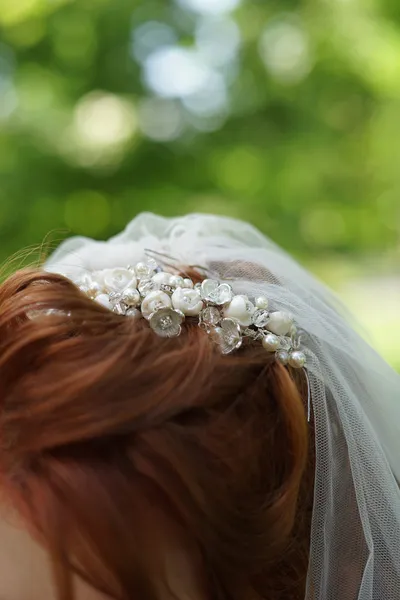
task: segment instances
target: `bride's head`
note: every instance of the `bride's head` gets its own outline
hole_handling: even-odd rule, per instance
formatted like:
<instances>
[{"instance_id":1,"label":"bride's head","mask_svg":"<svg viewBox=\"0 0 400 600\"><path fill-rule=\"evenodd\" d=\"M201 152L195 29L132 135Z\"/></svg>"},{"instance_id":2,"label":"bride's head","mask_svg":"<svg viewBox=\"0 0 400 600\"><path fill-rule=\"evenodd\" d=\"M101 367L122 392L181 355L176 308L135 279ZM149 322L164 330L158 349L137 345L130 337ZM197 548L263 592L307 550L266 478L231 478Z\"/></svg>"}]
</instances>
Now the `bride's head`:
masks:
<instances>
[{"instance_id":1,"label":"bride's head","mask_svg":"<svg viewBox=\"0 0 400 600\"><path fill-rule=\"evenodd\" d=\"M224 356L203 329L188 321L178 338L168 339L157 336L145 321L120 316L94 302L65 277L36 270L17 273L0 287L0 478L4 529L10 506L16 511L6 534L22 558L17 566L0 553L0 571L6 573L0 595L5 600L44 600L52 579L58 600L90 597L90 589L117 600L210 599L239 600L303 598L308 562L313 463L303 374L282 365L261 346L250 341L237 352ZM21 572L35 565L34 584ZM49 564L39 576L38 556Z\"/></svg>"},{"instance_id":2,"label":"bride's head","mask_svg":"<svg viewBox=\"0 0 400 600\"><path fill-rule=\"evenodd\" d=\"M6 600L184 600L359 600L397 600L400 587L400 491L395 477L400 480L400 378L353 329L349 317L331 293L261 233L243 222L201 214L171 220L145 213L137 217L123 233L105 243L77 237L64 243L42 270L19 272L0 287L0 598ZM165 274L152 261L142 264L150 255L162 257Z\"/></svg>"}]
</instances>

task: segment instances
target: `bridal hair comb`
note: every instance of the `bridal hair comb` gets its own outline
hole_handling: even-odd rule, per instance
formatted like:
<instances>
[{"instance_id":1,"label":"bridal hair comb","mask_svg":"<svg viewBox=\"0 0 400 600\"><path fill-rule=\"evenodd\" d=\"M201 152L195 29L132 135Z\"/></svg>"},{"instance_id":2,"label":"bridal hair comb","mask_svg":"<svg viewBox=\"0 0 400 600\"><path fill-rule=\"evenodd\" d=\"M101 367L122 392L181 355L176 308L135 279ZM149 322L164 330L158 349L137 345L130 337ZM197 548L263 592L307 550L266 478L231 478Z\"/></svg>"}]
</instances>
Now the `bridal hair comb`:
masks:
<instances>
[{"instance_id":1,"label":"bridal hair comb","mask_svg":"<svg viewBox=\"0 0 400 600\"><path fill-rule=\"evenodd\" d=\"M283 311L271 311L267 297L250 298L244 295L235 295L230 284L212 279L206 279L195 285L191 278L167 272L161 268L156 260L147 251L147 258L133 267L107 269L86 274L74 283L90 298L117 314L135 319L143 318L147 320L152 330L161 337L174 337L180 335L182 323L187 319L196 320L199 326L206 331L219 346L224 355L240 348L245 338L260 342L267 352L275 353L277 360L284 365L289 365L294 368L303 368L306 363L306 356L301 347L301 339L291 314ZM177 268L170 264L169 267L177 272Z\"/></svg>"}]
</instances>

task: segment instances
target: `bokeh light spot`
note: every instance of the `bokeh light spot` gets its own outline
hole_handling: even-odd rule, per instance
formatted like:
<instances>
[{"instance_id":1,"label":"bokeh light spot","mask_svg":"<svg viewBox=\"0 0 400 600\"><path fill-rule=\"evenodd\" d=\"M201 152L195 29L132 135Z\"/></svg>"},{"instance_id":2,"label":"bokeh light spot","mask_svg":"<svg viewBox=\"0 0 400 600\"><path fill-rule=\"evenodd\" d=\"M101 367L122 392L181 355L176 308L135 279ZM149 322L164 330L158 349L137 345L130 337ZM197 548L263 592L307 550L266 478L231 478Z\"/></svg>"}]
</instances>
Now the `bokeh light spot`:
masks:
<instances>
[{"instance_id":1,"label":"bokeh light spot","mask_svg":"<svg viewBox=\"0 0 400 600\"><path fill-rule=\"evenodd\" d=\"M79 141L86 147L106 148L124 143L132 137L136 130L137 126L137 119L135 107L132 103L115 95L99 91L95 91L90 93L82 98L75 107L74 116L74 127Z\"/></svg>"},{"instance_id":2,"label":"bokeh light spot","mask_svg":"<svg viewBox=\"0 0 400 600\"><path fill-rule=\"evenodd\" d=\"M308 37L302 25L297 20L288 18L289 19L275 20L267 25L260 40L259 48L260 54L266 68L271 75L282 83L291 84L297 83L306 77L312 68L311 54Z\"/></svg>"},{"instance_id":3,"label":"bokeh light spot","mask_svg":"<svg viewBox=\"0 0 400 600\"><path fill-rule=\"evenodd\" d=\"M225 113L228 105L228 98L226 86L223 76L219 73L215 72L210 74L208 81L206 86L196 92L183 98L183 104L189 111L201 117L210 117Z\"/></svg>"},{"instance_id":4,"label":"bokeh light spot","mask_svg":"<svg viewBox=\"0 0 400 600\"><path fill-rule=\"evenodd\" d=\"M148 21L134 29L132 36L131 48L134 58L140 62L144 61L150 54L161 47L174 45L177 41L176 35L173 29L165 23L154 21Z\"/></svg>"},{"instance_id":5,"label":"bokeh light spot","mask_svg":"<svg viewBox=\"0 0 400 600\"><path fill-rule=\"evenodd\" d=\"M222 67L236 59L239 51L241 40L241 36L239 28L235 21L226 17L205 17L200 20L197 26L195 35L196 47L200 55L207 64L214 67Z\"/></svg>"},{"instance_id":6,"label":"bokeh light spot","mask_svg":"<svg viewBox=\"0 0 400 600\"><path fill-rule=\"evenodd\" d=\"M26 48L34 46L44 38L46 34L46 28L44 20L40 18L33 18L19 23L7 29L7 40L17 47Z\"/></svg>"},{"instance_id":7,"label":"bokeh light spot","mask_svg":"<svg viewBox=\"0 0 400 600\"><path fill-rule=\"evenodd\" d=\"M235 9L239 6L241 0L177 0L178 4L184 8L192 10L198 13L209 14L221 14L233 11Z\"/></svg>"},{"instance_id":8,"label":"bokeh light spot","mask_svg":"<svg viewBox=\"0 0 400 600\"><path fill-rule=\"evenodd\" d=\"M43 5L43 0L0 0L0 22L6 25L12 25L20 22L42 11Z\"/></svg>"},{"instance_id":9,"label":"bokeh light spot","mask_svg":"<svg viewBox=\"0 0 400 600\"><path fill-rule=\"evenodd\" d=\"M12 115L16 108L18 103L18 100L15 88L11 81L6 78L2 78L0 75L0 121L8 119Z\"/></svg>"},{"instance_id":10,"label":"bokeh light spot","mask_svg":"<svg viewBox=\"0 0 400 600\"><path fill-rule=\"evenodd\" d=\"M182 109L178 102L169 99L161 98L148 98L141 101L138 107L138 112L139 126L143 134L150 139L161 142L171 141L177 139L181 134L184 128L184 118Z\"/></svg>"},{"instance_id":11,"label":"bokeh light spot","mask_svg":"<svg viewBox=\"0 0 400 600\"><path fill-rule=\"evenodd\" d=\"M211 73L209 69L194 51L176 46L164 48L155 51L145 60L145 79L148 86L156 93L160 96L174 98L188 96L196 93L205 88L209 80Z\"/></svg>"}]
</instances>

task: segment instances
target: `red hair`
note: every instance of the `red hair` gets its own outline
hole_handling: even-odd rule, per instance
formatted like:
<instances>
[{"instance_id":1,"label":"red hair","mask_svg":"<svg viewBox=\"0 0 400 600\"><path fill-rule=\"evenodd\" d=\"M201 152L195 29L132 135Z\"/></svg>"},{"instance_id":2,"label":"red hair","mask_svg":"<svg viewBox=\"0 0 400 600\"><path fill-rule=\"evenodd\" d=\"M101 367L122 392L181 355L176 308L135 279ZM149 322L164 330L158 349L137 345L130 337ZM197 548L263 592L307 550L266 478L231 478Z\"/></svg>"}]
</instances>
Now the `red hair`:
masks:
<instances>
[{"instance_id":1,"label":"red hair","mask_svg":"<svg viewBox=\"0 0 400 600\"><path fill-rule=\"evenodd\" d=\"M253 343L228 356L222 356L202 329L188 323L177 339L159 339L144 322L115 315L84 296L72 283L62 277L38 271L19 271L0 287L0 481L51 557L59 600L73 600L72 574L77 573L94 587L117 600L159 600L158 582L165 581L164 560L146 506L159 504L186 535L199 558L206 597L218 600L291 600L304 598L308 559L313 463L300 380L296 384L290 372Z\"/></svg>"}]
</instances>

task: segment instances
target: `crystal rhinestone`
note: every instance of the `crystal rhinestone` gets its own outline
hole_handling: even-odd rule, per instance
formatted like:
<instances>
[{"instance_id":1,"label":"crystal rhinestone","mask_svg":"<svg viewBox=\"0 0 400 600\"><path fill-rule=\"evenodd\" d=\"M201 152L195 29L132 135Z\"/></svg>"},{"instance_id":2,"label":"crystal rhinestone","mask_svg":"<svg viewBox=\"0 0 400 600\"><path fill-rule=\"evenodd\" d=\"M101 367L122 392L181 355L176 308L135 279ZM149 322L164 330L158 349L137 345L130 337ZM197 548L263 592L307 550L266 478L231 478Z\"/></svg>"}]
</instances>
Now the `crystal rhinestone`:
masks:
<instances>
[{"instance_id":1,"label":"crystal rhinestone","mask_svg":"<svg viewBox=\"0 0 400 600\"><path fill-rule=\"evenodd\" d=\"M279 338L275 335L271 333L263 337L262 344L265 349L270 352L276 352L280 347L280 342Z\"/></svg>"},{"instance_id":2,"label":"crystal rhinestone","mask_svg":"<svg viewBox=\"0 0 400 600\"><path fill-rule=\"evenodd\" d=\"M225 283L221 284L215 280L207 279L202 282L201 287L201 293L203 300L219 306L226 304L232 301L233 297L233 293L232 289L230 285Z\"/></svg>"},{"instance_id":3,"label":"crystal rhinestone","mask_svg":"<svg viewBox=\"0 0 400 600\"><path fill-rule=\"evenodd\" d=\"M276 357L278 361L279 362L283 365L287 365L289 361L289 353L285 350L281 350L276 353Z\"/></svg>"},{"instance_id":4,"label":"crystal rhinestone","mask_svg":"<svg viewBox=\"0 0 400 600\"><path fill-rule=\"evenodd\" d=\"M155 272L159 267L159 266L157 262L154 258L148 256L144 262L145 262L145 264Z\"/></svg>"},{"instance_id":5,"label":"crystal rhinestone","mask_svg":"<svg viewBox=\"0 0 400 600\"><path fill-rule=\"evenodd\" d=\"M172 295L176 288L170 285L165 284L161 284L160 286L160 290L170 295Z\"/></svg>"},{"instance_id":6,"label":"crystal rhinestone","mask_svg":"<svg viewBox=\"0 0 400 600\"><path fill-rule=\"evenodd\" d=\"M266 327L269 321L269 312L265 309L258 309L253 313L252 317L252 321L254 325L258 328L262 328Z\"/></svg>"},{"instance_id":7,"label":"crystal rhinestone","mask_svg":"<svg viewBox=\"0 0 400 600\"><path fill-rule=\"evenodd\" d=\"M160 318L159 319L159 324L160 328L164 331L171 327L173 323L172 318L168 315L167 315Z\"/></svg>"},{"instance_id":8,"label":"crystal rhinestone","mask_svg":"<svg viewBox=\"0 0 400 600\"><path fill-rule=\"evenodd\" d=\"M126 307L125 307L120 303L115 303L112 307L113 312L121 316L126 314Z\"/></svg>"},{"instance_id":9,"label":"crystal rhinestone","mask_svg":"<svg viewBox=\"0 0 400 600\"><path fill-rule=\"evenodd\" d=\"M138 289L139 291L141 296L144 297L150 293L151 292L158 290L159 286L155 281L146 279L139 282Z\"/></svg>"},{"instance_id":10,"label":"crystal rhinestone","mask_svg":"<svg viewBox=\"0 0 400 600\"><path fill-rule=\"evenodd\" d=\"M255 306L259 309L268 309L269 303L268 299L264 296L259 296L261 297L256 298L255 302Z\"/></svg>"},{"instance_id":11,"label":"crystal rhinestone","mask_svg":"<svg viewBox=\"0 0 400 600\"><path fill-rule=\"evenodd\" d=\"M149 321L150 326L160 337L177 337L181 332L181 324L185 317L178 311L166 307L158 310L151 315Z\"/></svg>"},{"instance_id":12,"label":"crystal rhinestone","mask_svg":"<svg viewBox=\"0 0 400 600\"><path fill-rule=\"evenodd\" d=\"M201 291L202 287L202 284L199 282L194 285L194 289Z\"/></svg>"},{"instance_id":13,"label":"crystal rhinestone","mask_svg":"<svg viewBox=\"0 0 400 600\"><path fill-rule=\"evenodd\" d=\"M288 352L291 351L292 347L292 342L291 338L283 336L282 336L279 338L280 342L280 349L288 351Z\"/></svg>"},{"instance_id":14,"label":"crystal rhinestone","mask_svg":"<svg viewBox=\"0 0 400 600\"><path fill-rule=\"evenodd\" d=\"M294 368L302 368L305 366L306 362L306 356L304 352L297 350L291 353L288 361L290 366Z\"/></svg>"},{"instance_id":15,"label":"crystal rhinestone","mask_svg":"<svg viewBox=\"0 0 400 600\"><path fill-rule=\"evenodd\" d=\"M254 330L249 328L247 328L242 331L242 335L248 337L249 337L254 340L255 340L259 339L260 333L260 332Z\"/></svg>"},{"instance_id":16,"label":"crystal rhinestone","mask_svg":"<svg viewBox=\"0 0 400 600\"><path fill-rule=\"evenodd\" d=\"M137 263L134 269L138 279L147 279L151 277L155 273L157 269L157 263L153 259L149 259L142 262Z\"/></svg>"},{"instance_id":17,"label":"crystal rhinestone","mask_svg":"<svg viewBox=\"0 0 400 600\"><path fill-rule=\"evenodd\" d=\"M218 324L219 323L221 319L221 315L219 310L215 307L211 306L204 309L200 314L201 320L208 325L214 326Z\"/></svg>"}]
</instances>

